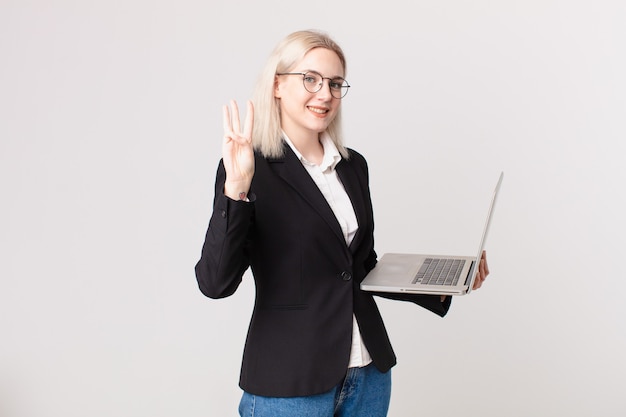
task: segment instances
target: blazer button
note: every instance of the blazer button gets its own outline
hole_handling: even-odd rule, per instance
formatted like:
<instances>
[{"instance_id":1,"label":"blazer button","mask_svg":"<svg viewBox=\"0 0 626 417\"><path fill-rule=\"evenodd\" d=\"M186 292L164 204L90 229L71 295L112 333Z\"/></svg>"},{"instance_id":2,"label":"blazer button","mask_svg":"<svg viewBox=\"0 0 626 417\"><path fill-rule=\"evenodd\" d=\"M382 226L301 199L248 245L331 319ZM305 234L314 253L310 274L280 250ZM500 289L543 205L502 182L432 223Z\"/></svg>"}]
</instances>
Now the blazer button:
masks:
<instances>
[{"instance_id":1,"label":"blazer button","mask_svg":"<svg viewBox=\"0 0 626 417\"><path fill-rule=\"evenodd\" d=\"M222 218L226 218L227 215L225 210L222 210L221 212L221 216Z\"/></svg>"},{"instance_id":2,"label":"blazer button","mask_svg":"<svg viewBox=\"0 0 626 417\"><path fill-rule=\"evenodd\" d=\"M352 275L348 272L346 271L342 271L344 272L341 272L340 276L344 281L348 281L352 279Z\"/></svg>"}]
</instances>

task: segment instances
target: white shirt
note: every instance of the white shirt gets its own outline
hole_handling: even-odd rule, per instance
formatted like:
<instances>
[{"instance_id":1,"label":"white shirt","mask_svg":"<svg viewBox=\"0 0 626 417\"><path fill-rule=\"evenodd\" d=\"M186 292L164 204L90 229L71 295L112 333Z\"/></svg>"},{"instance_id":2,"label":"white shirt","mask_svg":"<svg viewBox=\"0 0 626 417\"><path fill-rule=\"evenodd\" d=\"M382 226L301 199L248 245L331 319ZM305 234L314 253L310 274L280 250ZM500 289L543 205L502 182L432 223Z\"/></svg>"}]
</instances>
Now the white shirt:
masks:
<instances>
[{"instance_id":1,"label":"white shirt","mask_svg":"<svg viewBox=\"0 0 626 417\"><path fill-rule=\"evenodd\" d=\"M283 137L299 159L324 196L335 215L341 227L346 244L350 244L356 233L358 225L353 206L335 170L336 165L340 162L342 158L331 138L325 132L320 135L320 141L324 150L324 156L320 166L306 160L283 131ZM348 367L361 367L371 363L372 359L362 340L356 319L353 313L353 326L352 343Z\"/></svg>"}]
</instances>

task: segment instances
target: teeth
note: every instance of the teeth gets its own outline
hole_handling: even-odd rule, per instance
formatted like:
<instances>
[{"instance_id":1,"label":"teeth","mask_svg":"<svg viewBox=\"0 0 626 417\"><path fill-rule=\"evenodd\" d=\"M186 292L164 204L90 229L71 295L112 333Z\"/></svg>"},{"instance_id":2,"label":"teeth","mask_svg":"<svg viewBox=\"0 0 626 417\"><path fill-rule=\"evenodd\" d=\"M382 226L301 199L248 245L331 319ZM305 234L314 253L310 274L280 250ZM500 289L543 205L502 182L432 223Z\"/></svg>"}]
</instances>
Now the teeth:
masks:
<instances>
[{"instance_id":1,"label":"teeth","mask_svg":"<svg viewBox=\"0 0 626 417\"><path fill-rule=\"evenodd\" d=\"M317 108L311 107L309 107L310 110L314 112L319 114L323 114L327 112L329 110Z\"/></svg>"}]
</instances>

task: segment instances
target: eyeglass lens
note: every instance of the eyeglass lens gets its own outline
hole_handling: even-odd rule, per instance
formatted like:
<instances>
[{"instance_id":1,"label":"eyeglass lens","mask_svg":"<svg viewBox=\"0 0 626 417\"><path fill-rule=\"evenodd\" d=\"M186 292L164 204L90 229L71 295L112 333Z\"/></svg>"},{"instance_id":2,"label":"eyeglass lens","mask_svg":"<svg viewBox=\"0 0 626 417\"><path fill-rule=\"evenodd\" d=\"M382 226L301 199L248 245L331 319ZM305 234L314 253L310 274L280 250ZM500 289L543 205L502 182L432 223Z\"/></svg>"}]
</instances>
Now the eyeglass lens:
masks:
<instances>
[{"instance_id":1,"label":"eyeglass lens","mask_svg":"<svg viewBox=\"0 0 626 417\"><path fill-rule=\"evenodd\" d=\"M324 78L320 74L313 72L308 72L303 75L303 81L305 89L310 92L313 93L319 92L324 83ZM346 94L348 90L349 86L346 80L340 77L336 77L338 78L329 79L329 83L331 95L336 98L343 98Z\"/></svg>"}]
</instances>

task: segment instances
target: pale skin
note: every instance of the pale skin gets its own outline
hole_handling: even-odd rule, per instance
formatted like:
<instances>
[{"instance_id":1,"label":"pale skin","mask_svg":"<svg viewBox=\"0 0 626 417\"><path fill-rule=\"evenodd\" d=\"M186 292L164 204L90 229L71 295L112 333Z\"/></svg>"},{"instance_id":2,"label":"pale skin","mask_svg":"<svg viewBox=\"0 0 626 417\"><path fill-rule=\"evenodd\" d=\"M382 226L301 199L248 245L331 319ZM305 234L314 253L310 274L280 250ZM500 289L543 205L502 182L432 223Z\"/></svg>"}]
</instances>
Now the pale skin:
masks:
<instances>
[{"instance_id":1,"label":"pale skin","mask_svg":"<svg viewBox=\"0 0 626 417\"><path fill-rule=\"evenodd\" d=\"M252 129L254 118L254 108L251 101L247 101L247 113L245 123L242 130L240 123L239 110L236 102L232 99L231 104L231 112L226 104L223 109L224 138L222 148L223 158L226 174L226 180L224 188L224 194L228 197L235 200L245 199L249 190L254 173L254 158L252 142Z\"/></svg>"},{"instance_id":2,"label":"pale skin","mask_svg":"<svg viewBox=\"0 0 626 417\"><path fill-rule=\"evenodd\" d=\"M479 289L483 284L486 278L489 274L489 269L486 256L486 251L483 251L479 265L478 272L477 276L473 285L473 290Z\"/></svg>"},{"instance_id":3,"label":"pale skin","mask_svg":"<svg viewBox=\"0 0 626 417\"><path fill-rule=\"evenodd\" d=\"M319 134L325 130L333 119L342 101L333 97L327 83L316 93L310 93L305 90L299 76L276 76L274 96L279 100L282 115L281 126L296 147L306 159L318 164L323 158L323 148L319 141ZM224 136L222 148L224 166L226 173L226 181L224 187L224 194L234 200L244 200L248 194L254 173L254 156L252 142L252 129L254 121L254 107L251 101L247 101L247 110L244 125L241 127L239 110L236 102L231 99L230 107L223 105L223 120ZM303 72L312 70L329 77L343 76L343 68L337 55L332 51L320 47L308 52L294 70ZM483 251L473 289L480 289L489 273L485 250ZM446 296L441 296L441 302L445 301Z\"/></svg>"}]
</instances>

